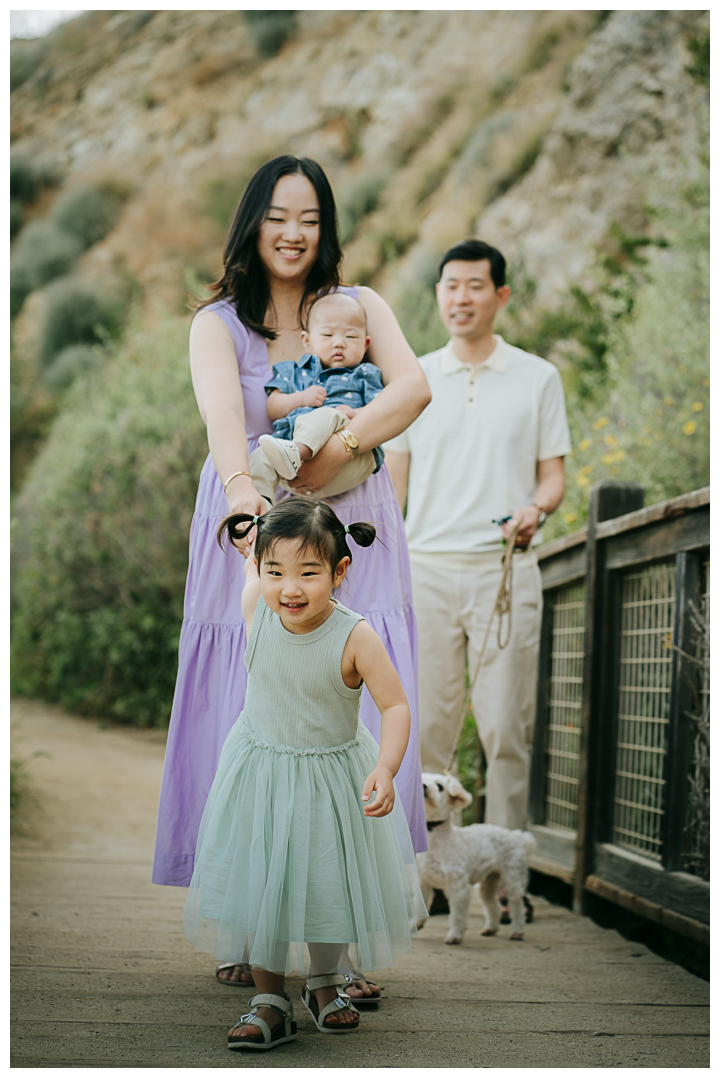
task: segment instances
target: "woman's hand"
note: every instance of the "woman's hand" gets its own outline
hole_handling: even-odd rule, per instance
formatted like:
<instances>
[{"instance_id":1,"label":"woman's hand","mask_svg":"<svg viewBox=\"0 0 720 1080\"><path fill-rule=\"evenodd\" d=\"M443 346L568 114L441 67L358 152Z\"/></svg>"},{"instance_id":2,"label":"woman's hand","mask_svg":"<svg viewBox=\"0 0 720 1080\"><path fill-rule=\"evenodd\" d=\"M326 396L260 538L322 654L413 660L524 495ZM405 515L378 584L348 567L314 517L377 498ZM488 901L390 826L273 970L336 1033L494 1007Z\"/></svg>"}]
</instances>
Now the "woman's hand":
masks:
<instances>
[{"instance_id":1,"label":"woman's hand","mask_svg":"<svg viewBox=\"0 0 720 1080\"><path fill-rule=\"evenodd\" d=\"M393 781L393 775L389 768L381 766L377 766L366 779L361 797L363 802L368 802L373 791L377 794L372 803L364 807L364 816L383 817L390 813L393 808L395 797Z\"/></svg>"},{"instance_id":2,"label":"woman's hand","mask_svg":"<svg viewBox=\"0 0 720 1080\"><path fill-rule=\"evenodd\" d=\"M243 476L239 476L232 481L228 487L227 493L229 506L228 513L242 513L260 517L270 509L265 501L256 490L250 478ZM254 526L249 533L241 540L231 541L246 559L251 555L256 533Z\"/></svg>"},{"instance_id":3,"label":"woman's hand","mask_svg":"<svg viewBox=\"0 0 720 1080\"><path fill-rule=\"evenodd\" d=\"M313 494L320 491L334 479L344 465L351 459L340 438L331 437L313 458L303 464L298 473L297 478L288 485L294 490L303 494Z\"/></svg>"}]
</instances>

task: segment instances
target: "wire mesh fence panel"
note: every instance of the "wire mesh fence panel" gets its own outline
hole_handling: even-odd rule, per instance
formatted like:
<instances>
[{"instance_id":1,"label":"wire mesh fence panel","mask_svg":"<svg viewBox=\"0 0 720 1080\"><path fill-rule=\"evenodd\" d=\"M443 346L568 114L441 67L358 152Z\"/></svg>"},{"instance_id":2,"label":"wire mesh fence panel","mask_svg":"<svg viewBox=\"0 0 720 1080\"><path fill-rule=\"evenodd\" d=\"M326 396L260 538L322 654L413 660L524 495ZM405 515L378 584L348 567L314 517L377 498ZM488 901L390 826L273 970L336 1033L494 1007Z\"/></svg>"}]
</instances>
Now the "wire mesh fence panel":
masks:
<instances>
[{"instance_id":1,"label":"wire mesh fence panel","mask_svg":"<svg viewBox=\"0 0 720 1080\"><path fill-rule=\"evenodd\" d=\"M671 686L673 621L675 592L675 565L674 561L654 565L624 576L622 583L620 658L613 838L614 843L660 861L665 775L667 731Z\"/></svg>"},{"instance_id":2,"label":"wire mesh fence panel","mask_svg":"<svg viewBox=\"0 0 720 1080\"><path fill-rule=\"evenodd\" d=\"M695 653L697 657L692 708L688 714L692 747L688 784L688 797L684 841L684 870L709 881L710 873L710 624L710 563L708 559L701 566L699 611L693 616Z\"/></svg>"},{"instance_id":3,"label":"wire mesh fence panel","mask_svg":"<svg viewBox=\"0 0 720 1080\"><path fill-rule=\"evenodd\" d=\"M585 583L556 590L552 601L552 630L549 717L545 733L546 776L545 825L561 829L576 830L578 804L580 729L584 648L585 598Z\"/></svg>"}]
</instances>

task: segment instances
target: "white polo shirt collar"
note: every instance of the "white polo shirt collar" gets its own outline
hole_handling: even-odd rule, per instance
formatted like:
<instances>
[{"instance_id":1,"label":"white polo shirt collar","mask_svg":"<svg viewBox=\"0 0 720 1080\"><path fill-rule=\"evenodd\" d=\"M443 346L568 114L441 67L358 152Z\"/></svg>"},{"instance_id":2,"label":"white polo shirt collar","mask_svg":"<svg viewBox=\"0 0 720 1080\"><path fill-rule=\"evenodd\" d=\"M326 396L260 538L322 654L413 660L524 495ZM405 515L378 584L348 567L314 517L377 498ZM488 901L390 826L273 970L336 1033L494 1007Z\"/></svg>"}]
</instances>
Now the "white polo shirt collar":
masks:
<instances>
[{"instance_id":1,"label":"white polo shirt collar","mask_svg":"<svg viewBox=\"0 0 720 1080\"><path fill-rule=\"evenodd\" d=\"M445 348L440 365L443 374L448 375L463 371L468 371L472 374L487 369L502 373L506 370L508 363L508 347L500 335L494 334L495 347L486 360L476 365L465 364L457 356L450 341Z\"/></svg>"}]
</instances>

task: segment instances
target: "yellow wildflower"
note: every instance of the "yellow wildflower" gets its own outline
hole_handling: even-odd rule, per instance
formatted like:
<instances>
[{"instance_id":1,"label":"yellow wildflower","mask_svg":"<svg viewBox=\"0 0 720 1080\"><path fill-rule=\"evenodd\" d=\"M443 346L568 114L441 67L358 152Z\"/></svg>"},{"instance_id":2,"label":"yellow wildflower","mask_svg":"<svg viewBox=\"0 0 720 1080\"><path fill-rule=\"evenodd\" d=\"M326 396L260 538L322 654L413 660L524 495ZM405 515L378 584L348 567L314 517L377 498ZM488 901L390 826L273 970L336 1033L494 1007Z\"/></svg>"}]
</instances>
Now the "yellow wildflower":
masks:
<instances>
[{"instance_id":1,"label":"yellow wildflower","mask_svg":"<svg viewBox=\"0 0 720 1080\"><path fill-rule=\"evenodd\" d=\"M578 474L577 481L578 486L583 487L588 486L590 482L586 474Z\"/></svg>"},{"instance_id":2,"label":"yellow wildflower","mask_svg":"<svg viewBox=\"0 0 720 1080\"><path fill-rule=\"evenodd\" d=\"M604 441L606 445L611 446L615 445L617 442L616 436L610 435L605 436Z\"/></svg>"},{"instance_id":3,"label":"yellow wildflower","mask_svg":"<svg viewBox=\"0 0 720 1080\"><path fill-rule=\"evenodd\" d=\"M591 439L585 438L579 443L579 450L583 451L589 448L591 444Z\"/></svg>"},{"instance_id":4,"label":"yellow wildflower","mask_svg":"<svg viewBox=\"0 0 720 1080\"><path fill-rule=\"evenodd\" d=\"M667 406L671 406L674 404L674 400L671 396L666 396L664 399L664 404Z\"/></svg>"},{"instance_id":5,"label":"yellow wildflower","mask_svg":"<svg viewBox=\"0 0 720 1080\"><path fill-rule=\"evenodd\" d=\"M569 513L564 516L564 520L566 524L571 524L576 521L576 514L572 513Z\"/></svg>"},{"instance_id":6,"label":"yellow wildflower","mask_svg":"<svg viewBox=\"0 0 720 1080\"><path fill-rule=\"evenodd\" d=\"M617 449L614 454L614 458L616 462L620 462L624 460L625 456L625 451L621 449Z\"/></svg>"},{"instance_id":7,"label":"yellow wildflower","mask_svg":"<svg viewBox=\"0 0 720 1080\"><path fill-rule=\"evenodd\" d=\"M595 430L599 430L608 424L609 420L605 417L602 417L597 420L593 426Z\"/></svg>"},{"instance_id":8,"label":"yellow wildflower","mask_svg":"<svg viewBox=\"0 0 720 1080\"><path fill-rule=\"evenodd\" d=\"M690 420L684 424L682 429L685 434L689 435L693 434L696 430L697 425L694 420Z\"/></svg>"},{"instance_id":9,"label":"yellow wildflower","mask_svg":"<svg viewBox=\"0 0 720 1080\"><path fill-rule=\"evenodd\" d=\"M609 453L602 456L601 460L605 465L609 465L613 464L614 460L614 453Z\"/></svg>"},{"instance_id":10,"label":"yellow wildflower","mask_svg":"<svg viewBox=\"0 0 720 1080\"><path fill-rule=\"evenodd\" d=\"M703 403L699 401L695 401L692 405L692 409L694 412L698 412L702 411L704 407Z\"/></svg>"}]
</instances>

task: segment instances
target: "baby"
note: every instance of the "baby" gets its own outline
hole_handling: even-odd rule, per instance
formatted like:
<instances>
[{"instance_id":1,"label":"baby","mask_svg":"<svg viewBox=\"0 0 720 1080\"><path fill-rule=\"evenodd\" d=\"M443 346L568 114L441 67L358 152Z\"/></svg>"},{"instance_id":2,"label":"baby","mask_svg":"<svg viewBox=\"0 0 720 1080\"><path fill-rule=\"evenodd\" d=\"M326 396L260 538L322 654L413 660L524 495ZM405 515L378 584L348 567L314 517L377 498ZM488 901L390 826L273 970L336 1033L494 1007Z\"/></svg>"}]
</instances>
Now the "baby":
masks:
<instances>
[{"instance_id":1,"label":"baby","mask_svg":"<svg viewBox=\"0 0 720 1080\"><path fill-rule=\"evenodd\" d=\"M310 306L306 331L302 331L303 344L308 351L299 361L283 361L273 366L273 379L266 384L268 417L273 421L274 435L260 435L260 447L250 455L250 469L257 491L270 503L274 502L276 488L295 478L302 463L313 457L335 433L341 433L358 410L375 398L384 389L380 369L363 359L370 342L365 311L359 301L346 294L337 292L319 297ZM323 495L330 496L355 488L381 467L384 455L380 447L358 455L356 438L348 431L342 438L348 451L348 462L323 490Z\"/></svg>"}]
</instances>

